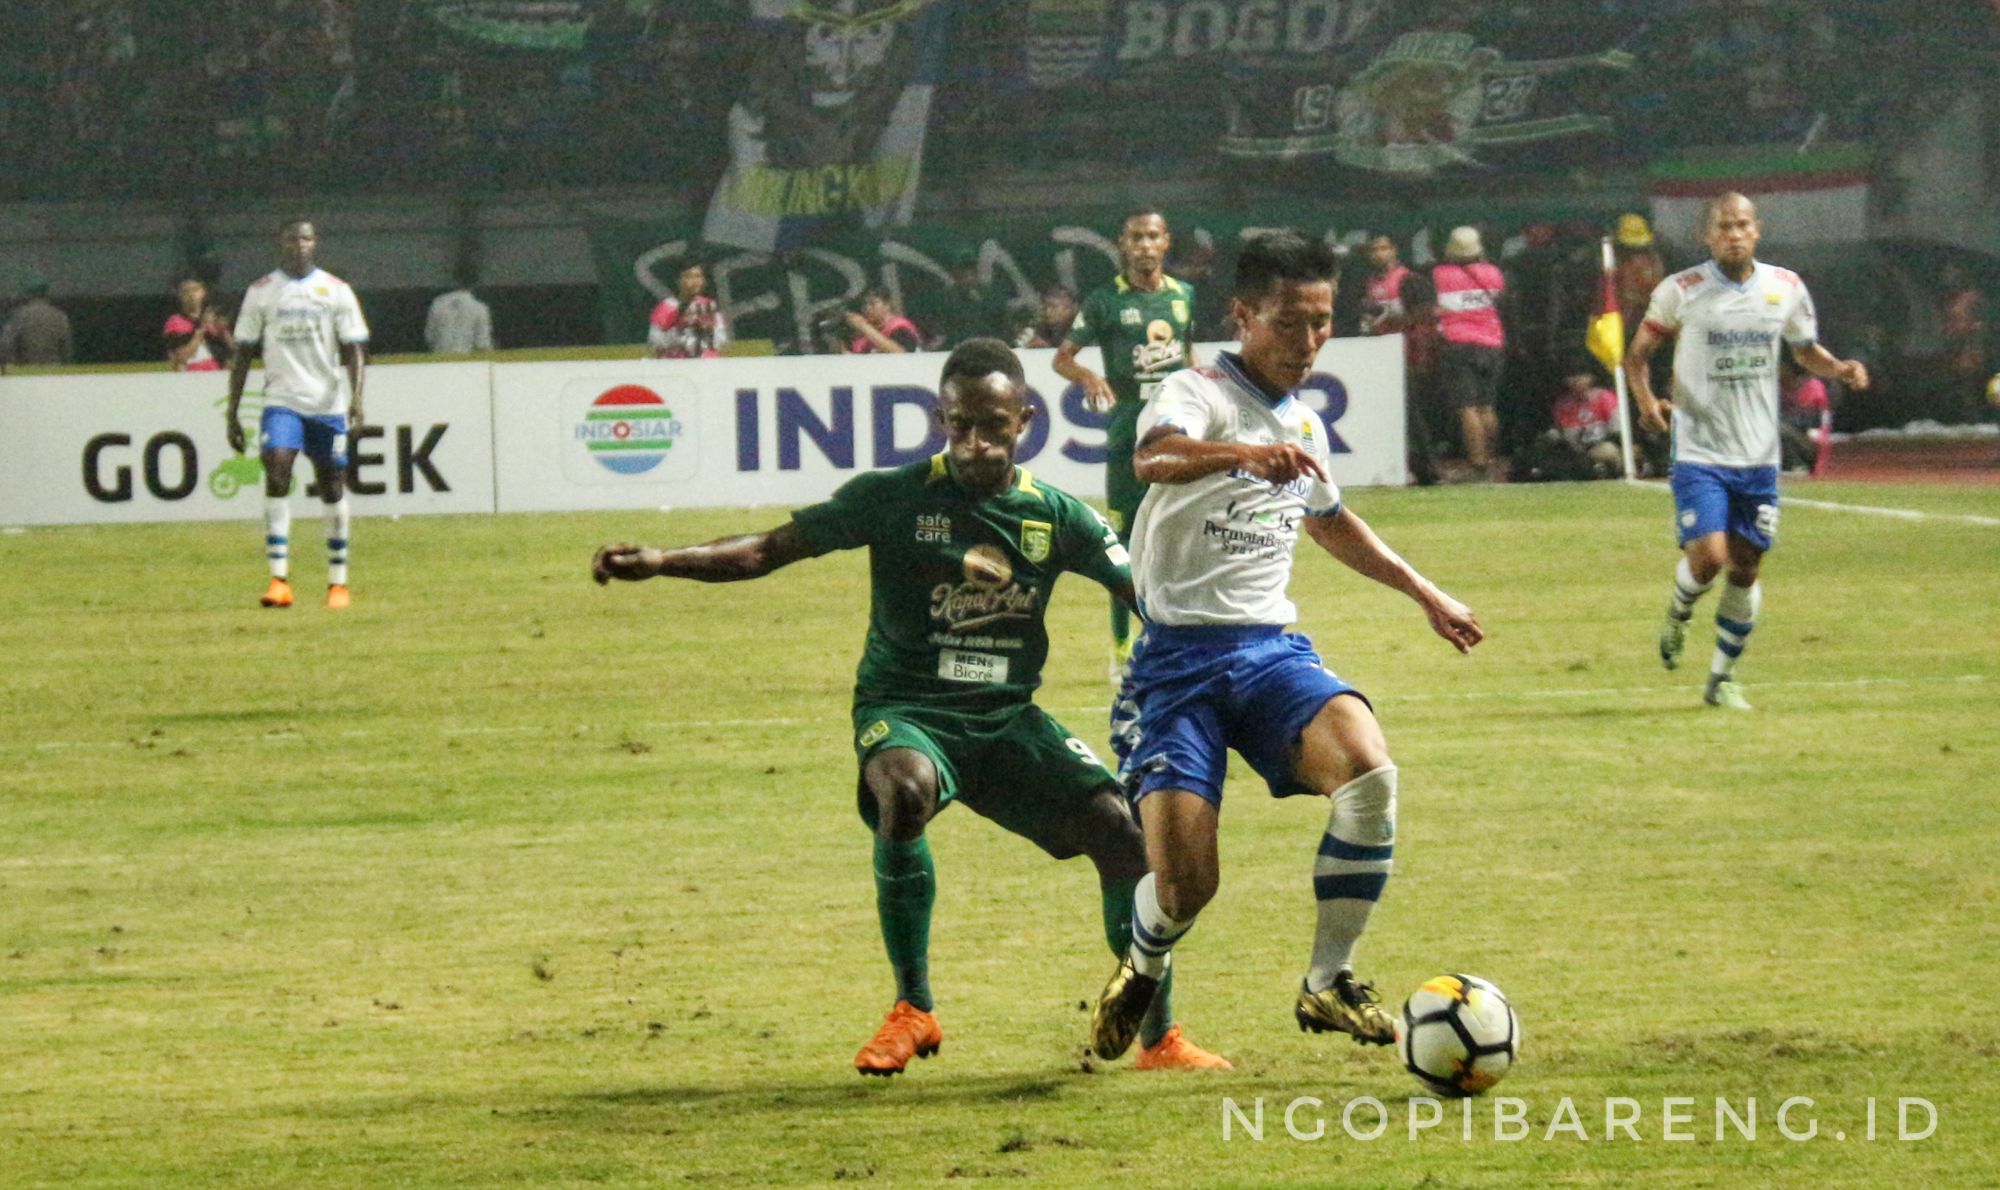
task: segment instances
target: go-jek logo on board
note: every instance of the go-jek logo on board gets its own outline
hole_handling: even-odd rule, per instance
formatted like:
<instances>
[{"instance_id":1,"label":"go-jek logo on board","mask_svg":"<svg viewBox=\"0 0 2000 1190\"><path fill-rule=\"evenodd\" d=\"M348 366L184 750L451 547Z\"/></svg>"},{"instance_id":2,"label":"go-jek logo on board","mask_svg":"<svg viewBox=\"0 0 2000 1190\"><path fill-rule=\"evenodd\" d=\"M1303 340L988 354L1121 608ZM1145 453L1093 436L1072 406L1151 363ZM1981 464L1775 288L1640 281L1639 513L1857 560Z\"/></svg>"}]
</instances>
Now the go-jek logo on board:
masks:
<instances>
[{"instance_id":1,"label":"go-jek logo on board","mask_svg":"<svg viewBox=\"0 0 2000 1190\"><path fill-rule=\"evenodd\" d=\"M616 474L631 475L646 473L665 461L686 430L659 394L640 384L619 384L600 393L573 426L573 435L598 465Z\"/></svg>"}]
</instances>

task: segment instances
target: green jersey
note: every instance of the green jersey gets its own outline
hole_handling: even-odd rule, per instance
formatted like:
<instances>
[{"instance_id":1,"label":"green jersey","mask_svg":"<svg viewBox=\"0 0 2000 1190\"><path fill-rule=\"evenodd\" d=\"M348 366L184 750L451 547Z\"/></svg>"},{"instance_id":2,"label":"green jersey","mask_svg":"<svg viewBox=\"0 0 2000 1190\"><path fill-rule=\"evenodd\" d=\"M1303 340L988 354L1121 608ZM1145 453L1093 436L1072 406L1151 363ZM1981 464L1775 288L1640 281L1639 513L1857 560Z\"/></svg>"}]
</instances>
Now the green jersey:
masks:
<instances>
[{"instance_id":1,"label":"green jersey","mask_svg":"<svg viewBox=\"0 0 2000 1190\"><path fill-rule=\"evenodd\" d=\"M1065 339L1081 346L1099 345L1104 358L1104 374L1120 405L1137 405L1150 396L1151 388L1191 361L1191 322L1195 294L1192 286L1164 275L1159 289L1150 292L1134 289L1122 274L1109 285L1090 292Z\"/></svg>"},{"instance_id":2,"label":"green jersey","mask_svg":"<svg viewBox=\"0 0 2000 1190\"><path fill-rule=\"evenodd\" d=\"M857 701L890 701L975 710L1029 702L1049 648L1044 617L1058 574L1073 570L1117 592L1130 585L1128 556L1104 520L1086 504L1017 468L1013 486L985 499L970 498L951 475L945 453L924 462L859 475L845 484L826 502L795 511L793 519L809 543L823 551L869 547L872 615L855 688Z\"/></svg>"}]
</instances>

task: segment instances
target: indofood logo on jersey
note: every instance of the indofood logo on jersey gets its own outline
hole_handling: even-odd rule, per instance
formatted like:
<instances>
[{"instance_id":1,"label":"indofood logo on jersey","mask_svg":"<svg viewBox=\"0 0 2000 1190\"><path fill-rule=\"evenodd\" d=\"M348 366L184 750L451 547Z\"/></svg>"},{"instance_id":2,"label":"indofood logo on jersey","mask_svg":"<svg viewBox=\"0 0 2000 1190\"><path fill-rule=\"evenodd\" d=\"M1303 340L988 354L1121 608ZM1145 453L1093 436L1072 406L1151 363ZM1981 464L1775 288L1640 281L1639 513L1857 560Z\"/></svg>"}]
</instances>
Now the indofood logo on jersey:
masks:
<instances>
[{"instance_id":1,"label":"indofood logo on jersey","mask_svg":"<svg viewBox=\"0 0 2000 1190\"><path fill-rule=\"evenodd\" d=\"M621 383L600 393L571 428L574 440L584 445L593 461L608 471L624 475L644 474L664 462L685 434L685 428L659 394L641 385Z\"/></svg>"}]
</instances>

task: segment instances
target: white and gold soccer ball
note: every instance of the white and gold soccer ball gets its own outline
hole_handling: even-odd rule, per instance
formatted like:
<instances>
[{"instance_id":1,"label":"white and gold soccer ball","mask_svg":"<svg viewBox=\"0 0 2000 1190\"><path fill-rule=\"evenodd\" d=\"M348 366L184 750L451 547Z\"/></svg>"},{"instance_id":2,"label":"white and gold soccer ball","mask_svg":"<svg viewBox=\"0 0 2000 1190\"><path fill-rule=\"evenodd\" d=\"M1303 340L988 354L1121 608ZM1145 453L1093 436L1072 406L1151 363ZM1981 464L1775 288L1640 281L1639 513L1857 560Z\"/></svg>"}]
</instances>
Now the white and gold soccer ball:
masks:
<instances>
[{"instance_id":1,"label":"white and gold soccer ball","mask_svg":"<svg viewBox=\"0 0 2000 1190\"><path fill-rule=\"evenodd\" d=\"M1405 1068L1428 1089L1457 1097L1478 1095L1495 1085L1512 1066L1518 1055L1520 1032L1517 1016L1503 992L1490 981L1466 974L1447 974L1429 979L1408 998L1395 1022L1397 1052Z\"/></svg>"}]
</instances>

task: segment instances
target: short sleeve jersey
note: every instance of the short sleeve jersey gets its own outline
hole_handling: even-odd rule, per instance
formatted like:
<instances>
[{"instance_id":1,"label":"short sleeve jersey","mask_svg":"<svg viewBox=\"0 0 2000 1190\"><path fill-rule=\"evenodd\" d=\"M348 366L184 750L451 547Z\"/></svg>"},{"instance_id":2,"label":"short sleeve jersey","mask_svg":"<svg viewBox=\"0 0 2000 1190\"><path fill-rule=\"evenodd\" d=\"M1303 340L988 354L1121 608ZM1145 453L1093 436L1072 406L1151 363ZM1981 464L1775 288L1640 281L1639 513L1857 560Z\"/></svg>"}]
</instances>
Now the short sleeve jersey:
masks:
<instances>
[{"instance_id":1,"label":"short sleeve jersey","mask_svg":"<svg viewBox=\"0 0 2000 1190\"><path fill-rule=\"evenodd\" d=\"M1804 347L1817 341L1816 317L1811 297L1798 274L1757 261L1743 284L1732 282L1713 261L1668 277L1654 289L1645 322L1658 334L1678 336L1673 357L1674 456L1677 461L1738 468L1775 466L1780 463L1779 416L1779 359L1786 346Z\"/></svg>"},{"instance_id":2,"label":"short sleeve jersey","mask_svg":"<svg viewBox=\"0 0 2000 1190\"><path fill-rule=\"evenodd\" d=\"M1162 285L1154 291L1137 290L1121 274L1109 285L1090 292L1065 339L1081 346L1097 345L1102 352L1106 377L1119 403L1137 403L1149 398L1152 389L1191 360L1191 322L1195 297L1193 287L1172 277L1162 277Z\"/></svg>"},{"instance_id":3,"label":"short sleeve jersey","mask_svg":"<svg viewBox=\"0 0 2000 1190\"><path fill-rule=\"evenodd\" d=\"M828 501L796 511L793 520L808 541L820 550L870 549L871 619L854 691L857 701L915 702L974 711L1026 703L1038 685L1049 646L1044 619L1057 577L1066 570L1081 574L1116 592L1130 580L1128 554L1101 516L1086 504L1017 468L1015 483L997 495L974 499L953 479L944 453L922 463L859 475L842 486Z\"/></svg>"},{"instance_id":4,"label":"short sleeve jersey","mask_svg":"<svg viewBox=\"0 0 2000 1190\"><path fill-rule=\"evenodd\" d=\"M1341 495L1333 483L1306 476L1280 487L1245 472L1231 470L1182 484L1153 484L1139 510L1133 536L1133 570L1141 611L1149 621L1171 625L1289 625L1296 617L1296 608L1286 595L1301 516L1329 517L1340 511ZM1273 401L1243 373L1237 356L1223 352L1211 365L1179 371L1170 377L1140 415L1141 441L1156 427L1168 426L1198 440L1260 444L1294 442L1331 469L1327 432L1319 415L1292 394Z\"/></svg>"},{"instance_id":5,"label":"short sleeve jersey","mask_svg":"<svg viewBox=\"0 0 2000 1190\"><path fill-rule=\"evenodd\" d=\"M306 415L345 415L351 399L340 357L340 345L366 342L370 334L355 293L344 281L318 268L303 278L295 278L278 269L251 284L235 326L237 342L262 346L266 403L285 407Z\"/></svg>"}]
</instances>

